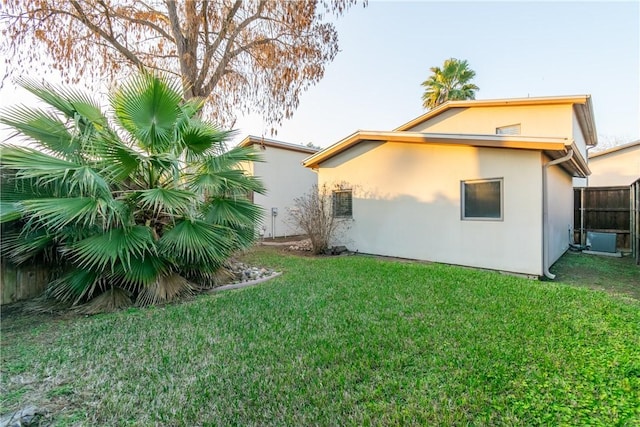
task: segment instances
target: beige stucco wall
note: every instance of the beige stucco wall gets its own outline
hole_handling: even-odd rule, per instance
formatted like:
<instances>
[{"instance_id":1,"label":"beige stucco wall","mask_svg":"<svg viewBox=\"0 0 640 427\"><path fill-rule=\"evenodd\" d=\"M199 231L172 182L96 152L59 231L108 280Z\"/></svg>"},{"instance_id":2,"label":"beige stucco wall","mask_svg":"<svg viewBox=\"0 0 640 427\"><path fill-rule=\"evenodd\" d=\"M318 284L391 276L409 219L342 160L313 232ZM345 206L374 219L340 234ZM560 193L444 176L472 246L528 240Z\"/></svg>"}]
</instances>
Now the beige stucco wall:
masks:
<instances>
[{"instance_id":1,"label":"beige stucco wall","mask_svg":"<svg viewBox=\"0 0 640 427\"><path fill-rule=\"evenodd\" d=\"M408 130L418 132L441 133L488 134L496 134L496 128L510 125L521 124L521 135L526 136L549 137L571 137L573 132L572 120L573 110L571 105L544 105L540 106L522 106L454 108L439 115Z\"/></svg>"},{"instance_id":2,"label":"beige stucco wall","mask_svg":"<svg viewBox=\"0 0 640 427\"><path fill-rule=\"evenodd\" d=\"M536 151L433 145L363 142L321 164L318 173L319 185L346 181L353 189L353 219L346 222L349 228L333 242L345 244L349 249L367 253L426 260L537 275L542 274L542 190L541 154ZM461 220L461 181L482 178L504 178L503 220L477 221Z\"/></svg>"},{"instance_id":3,"label":"beige stucco wall","mask_svg":"<svg viewBox=\"0 0 640 427\"><path fill-rule=\"evenodd\" d=\"M611 186L625 186L631 184L640 177L640 145L636 145L631 147L589 159L589 166L592 172L591 176L588 179L588 186L592 187Z\"/></svg>"},{"instance_id":4,"label":"beige stucco wall","mask_svg":"<svg viewBox=\"0 0 640 427\"><path fill-rule=\"evenodd\" d=\"M262 223L258 229L264 228L264 238L287 236L301 234L301 231L289 224L287 212L293 205L294 199L310 191L312 186L317 183L317 174L311 170L303 167L301 163L310 154L291 150L269 146L261 149L254 145L260 152L265 162L256 162L251 165L253 175L261 177L263 182L267 189L267 195L254 194L254 202L262 207L265 211ZM278 208L278 215L273 219L271 213L271 208Z\"/></svg>"},{"instance_id":5,"label":"beige stucco wall","mask_svg":"<svg viewBox=\"0 0 640 427\"><path fill-rule=\"evenodd\" d=\"M586 160L588 155L586 141L583 133L576 116L573 112L572 119L572 135L574 142L583 158Z\"/></svg>"},{"instance_id":6,"label":"beige stucco wall","mask_svg":"<svg viewBox=\"0 0 640 427\"><path fill-rule=\"evenodd\" d=\"M569 244L572 239L573 219L573 189L572 178L562 170L559 165L548 167L547 177L548 199L548 211L549 265L552 265L569 248Z\"/></svg>"}]
</instances>

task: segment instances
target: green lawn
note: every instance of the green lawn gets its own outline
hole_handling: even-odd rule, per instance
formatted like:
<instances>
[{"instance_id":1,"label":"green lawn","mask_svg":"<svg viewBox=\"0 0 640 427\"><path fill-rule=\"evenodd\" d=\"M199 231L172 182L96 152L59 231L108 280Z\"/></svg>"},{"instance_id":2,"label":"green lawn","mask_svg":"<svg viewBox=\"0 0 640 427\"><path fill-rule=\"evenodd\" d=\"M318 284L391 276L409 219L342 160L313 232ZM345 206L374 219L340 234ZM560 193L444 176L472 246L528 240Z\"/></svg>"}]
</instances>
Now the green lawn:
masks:
<instances>
[{"instance_id":1,"label":"green lawn","mask_svg":"<svg viewBox=\"0 0 640 427\"><path fill-rule=\"evenodd\" d=\"M281 277L252 288L203 296L179 305L33 324L10 319L2 322L2 413L31 404L50 408L53 425L382 425L640 425L640 301L558 283L534 281L482 271L432 264L397 262L357 256L326 258L299 257L258 249L246 257L249 261L285 271Z\"/></svg>"},{"instance_id":2,"label":"green lawn","mask_svg":"<svg viewBox=\"0 0 640 427\"><path fill-rule=\"evenodd\" d=\"M568 252L551 267L551 273L557 273L556 280L573 285L585 287L592 289L603 290L609 293L633 298L640 301L640 266L636 266L633 257L627 256L621 258Z\"/></svg>"}]
</instances>

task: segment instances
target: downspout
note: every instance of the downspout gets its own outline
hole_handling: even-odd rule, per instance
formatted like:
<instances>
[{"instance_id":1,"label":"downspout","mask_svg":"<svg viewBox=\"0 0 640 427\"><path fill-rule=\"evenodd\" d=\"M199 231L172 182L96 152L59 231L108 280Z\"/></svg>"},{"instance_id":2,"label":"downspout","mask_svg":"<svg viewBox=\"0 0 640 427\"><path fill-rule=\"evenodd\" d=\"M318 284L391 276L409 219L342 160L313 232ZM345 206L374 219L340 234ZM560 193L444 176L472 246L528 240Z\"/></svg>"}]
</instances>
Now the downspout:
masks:
<instances>
[{"instance_id":1,"label":"downspout","mask_svg":"<svg viewBox=\"0 0 640 427\"><path fill-rule=\"evenodd\" d=\"M542 244L543 252L543 272L544 276L552 280L556 277L549 270L549 235L548 212L548 194L547 183L548 179L547 176L549 167L568 161L573 157L573 149L569 149L568 153L562 157L546 163L543 166L542 182L543 202L543 246Z\"/></svg>"}]
</instances>

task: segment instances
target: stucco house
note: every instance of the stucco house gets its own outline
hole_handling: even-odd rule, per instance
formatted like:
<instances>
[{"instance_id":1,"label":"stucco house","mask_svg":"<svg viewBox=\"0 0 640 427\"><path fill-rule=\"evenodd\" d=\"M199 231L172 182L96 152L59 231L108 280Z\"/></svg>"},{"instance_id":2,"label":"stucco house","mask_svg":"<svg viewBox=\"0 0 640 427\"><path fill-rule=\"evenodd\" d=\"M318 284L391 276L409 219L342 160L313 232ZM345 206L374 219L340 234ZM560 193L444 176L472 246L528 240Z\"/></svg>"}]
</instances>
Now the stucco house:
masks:
<instances>
[{"instance_id":1,"label":"stucco house","mask_svg":"<svg viewBox=\"0 0 640 427\"><path fill-rule=\"evenodd\" d=\"M348 222L348 226L335 243L366 253L431 261L533 275L553 277L548 268L568 249L572 234L573 196L572 177L586 177L589 173L586 159L587 147L597 144L593 110L590 95L512 99L449 101L391 131L358 131L304 160L303 166L318 172L318 186L326 183L334 187L333 200L334 214Z\"/></svg>"},{"instance_id":2,"label":"stucco house","mask_svg":"<svg viewBox=\"0 0 640 427\"><path fill-rule=\"evenodd\" d=\"M628 186L640 178L640 140L638 140L627 144L621 145L602 151L589 154L589 167L592 173L586 181L587 187ZM580 186L586 186L583 182Z\"/></svg>"},{"instance_id":3,"label":"stucco house","mask_svg":"<svg viewBox=\"0 0 640 427\"><path fill-rule=\"evenodd\" d=\"M261 155L263 162L251 162L242 166L250 174L261 178L267 190L266 195L252 194L253 202L264 209L264 216L258 230L261 236L268 238L296 235L303 233L287 222L287 212L289 208L293 207L294 199L308 192L317 181L317 175L308 169L301 166L302 160L318 151L317 149L275 140L250 135L243 139L238 145L244 147L254 147Z\"/></svg>"}]
</instances>

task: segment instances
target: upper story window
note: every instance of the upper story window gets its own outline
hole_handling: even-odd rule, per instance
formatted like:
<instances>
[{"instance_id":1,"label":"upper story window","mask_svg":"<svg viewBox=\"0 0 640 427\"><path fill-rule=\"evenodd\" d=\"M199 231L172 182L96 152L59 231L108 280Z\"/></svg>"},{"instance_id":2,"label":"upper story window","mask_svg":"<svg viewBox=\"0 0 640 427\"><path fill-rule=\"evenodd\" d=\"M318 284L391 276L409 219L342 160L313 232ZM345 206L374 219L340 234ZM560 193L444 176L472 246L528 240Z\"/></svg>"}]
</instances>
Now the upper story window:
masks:
<instances>
[{"instance_id":1,"label":"upper story window","mask_svg":"<svg viewBox=\"0 0 640 427\"><path fill-rule=\"evenodd\" d=\"M513 124L515 125L511 125L499 127L496 128L496 134L499 135L520 135L521 133L521 124Z\"/></svg>"},{"instance_id":2,"label":"upper story window","mask_svg":"<svg viewBox=\"0 0 640 427\"><path fill-rule=\"evenodd\" d=\"M333 192L333 213L334 217L345 218L352 218L352 190L340 190Z\"/></svg>"}]
</instances>

